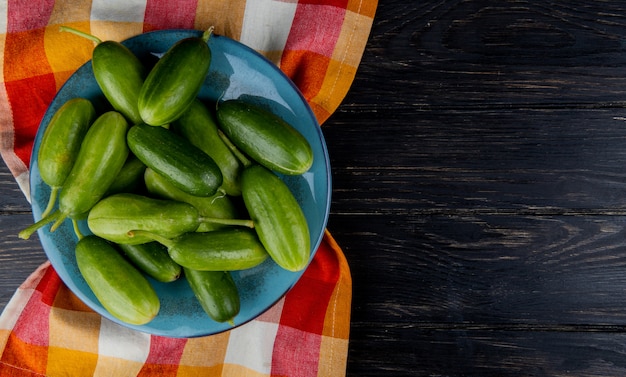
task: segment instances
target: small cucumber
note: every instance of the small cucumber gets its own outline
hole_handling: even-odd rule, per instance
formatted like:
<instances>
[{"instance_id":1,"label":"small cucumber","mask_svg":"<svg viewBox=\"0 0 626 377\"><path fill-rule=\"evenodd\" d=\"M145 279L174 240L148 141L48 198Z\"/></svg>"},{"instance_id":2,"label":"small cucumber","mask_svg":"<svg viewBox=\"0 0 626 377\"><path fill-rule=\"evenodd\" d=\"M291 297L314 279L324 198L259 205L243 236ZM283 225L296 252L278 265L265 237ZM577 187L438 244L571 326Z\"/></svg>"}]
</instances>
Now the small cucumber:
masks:
<instances>
[{"instance_id":1,"label":"small cucumber","mask_svg":"<svg viewBox=\"0 0 626 377\"><path fill-rule=\"evenodd\" d=\"M67 101L56 111L48 124L40 143L40 147L37 158L39 171L43 182L51 187L51 192L48 204L42 215L43 218L50 213L56 201L58 193L70 172L76 159L85 134L96 117L96 112L94 106L87 98L75 98Z\"/></svg>"},{"instance_id":2,"label":"small cucumber","mask_svg":"<svg viewBox=\"0 0 626 377\"><path fill-rule=\"evenodd\" d=\"M140 189L143 184L143 179L146 168L145 164L137 158L133 154L129 154L126 161L114 181L105 194L105 196L123 192L134 192Z\"/></svg>"},{"instance_id":3,"label":"small cucumber","mask_svg":"<svg viewBox=\"0 0 626 377\"><path fill-rule=\"evenodd\" d=\"M20 238L29 238L36 230L49 223L55 221L49 230L53 232L67 217L75 221L85 215L104 195L119 173L127 158L129 152L126 142L126 133L128 129L128 124L126 120L119 112L109 111L99 116L86 133L74 164L59 194L59 208L19 233Z\"/></svg>"},{"instance_id":4,"label":"small cucumber","mask_svg":"<svg viewBox=\"0 0 626 377\"><path fill-rule=\"evenodd\" d=\"M295 128L276 115L260 107L241 100L234 99L219 103L216 114L221 129L233 144L255 161L271 170L287 175L298 175L308 171L313 162L313 154L311 146L303 135Z\"/></svg>"},{"instance_id":5,"label":"small cucumber","mask_svg":"<svg viewBox=\"0 0 626 377\"><path fill-rule=\"evenodd\" d=\"M184 202L190 204L196 208L202 217L230 219L239 217L239 213L232 200L227 196L220 192L208 197L202 197L188 194L176 187L161 175L148 168L144 174L144 180L148 193L156 197ZM200 224L196 231L203 232L219 229L226 225L214 223L205 222Z\"/></svg>"},{"instance_id":6,"label":"small cucumber","mask_svg":"<svg viewBox=\"0 0 626 377\"><path fill-rule=\"evenodd\" d=\"M150 125L158 126L170 123L179 117L189 106L198 94L208 73L211 60L211 52L208 46L207 42L212 32L211 28L200 37L193 37L182 39L169 48L151 70L146 78L139 94L138 103L139 112L144 122Z\"/></svg>"},{"instance_id":7,"label":"small cucumber","mask_svg":"<svg viewBox=\"0 0 626 377\"><path fill-rule=\"evenodd\" d=\"M229 271L249 269L258 265L267 259L268 255L254 231L250 229L233 227L209 232L189 232L173 239L168 239L155 235L151 235L146 232L138 231L133 231L134 235L150 237L167 247L170 257L178 264L184 267L202 271Z\"/></svg>"},{"instance_id":8,"label":"small cucumber","mask_svg":"<svg viewBox=\"0 0 626 377\"><path fill-rule=\"evenodd\" d=\"M121 170L127 158L129 151L126 142L126 135L128 128L127 120L117 111L108 111L99 116L87 132L82 144L76 161L59 196L59 207L62 213L66 214L70 217L87 213L102 197L114 181Z\"/></svg>"},{"instance_id":9,"label":"small cucumber","mask_svg":"<svg viewBox=\"0 0 626 377\"><path fill-rule=\"evenodd\" d=\"M124 115L132 125L141 122L138 107L139 94L148 71L135 54L123 44L113 40L103 41L92 35L67 27L62 27L61 31L68 31L93 41L97 44L92 53L92 66L95 79L103 93L114 109Z\"/></svg>"},{"instance_id":10,"label":"small cucumber","mask_svg":"<svg viewBox=\"0 0 626 377\"><path fill-rule=\"evenodd\" d=\"M188 283L205 312L214 320L218 322L227 322L234 326L234 319L240 310L240 301L239 292L235 283L229 272L215 271L199 271L183 268Z\"/></svg>"},{"instance_id":11,"label":"small cucumber","mask_svg":"<svg viewBox=\"0 0 626 377\"><path fill-rule=\"evenodd\" d=\"M160 301L149 281L109 243L104 240L93 235L89 235L79 240L76 246L76 261L81 274L101 304L111 315L124 322L136 325L142 325L151 321L158 313L160 309Z\"/></svg>"},{"instance_id":12,"label":"small cucumber","mask_svg":"<svg viewBox=\"0 0 626 377\"><path fill-rule=\"evenodd\" d=\"M89 213L87 220L88 227L93 234L110 241L120 244L139 244L148 242L153 240L145 237L130 237L126 234L132 230L140 229L156 233L168 238L176 237L184 233L196 230L200 224L198 211L192 206L186 203L168 200L153 199L141 195L130 193L118 193L103 199L94 206Z\"/></svg>"},{"instance_id":13,"label":"small cucumber","mask_svg":"<svg viewBox=\"0 0 626 377\"><path fill-rule=\"evenodd\" d=\"M252 227L253 223L249 220L207 218L201 217L197 209L188 203L171 200L156 199L132 193L118 193L105 198L98 202L90 211L87 220L87 225L92 233L107 240L120 244L129 244L134 245L153 241L150 237L128 235L130 231L141 230L154 233L166 238L174 238L188 232L194 232L202 222L214 222L232 225L238 225Z\"/></svg>"},{"instance_id":14,"label":"small cucumber","mask_svg":"<svg viewBox=\"0 0 626 377\"><path fill-rule=\"evenodd\" d=\"M268 169L260 165L252 165L243 170L241 178L243 200L252 220L255 224L255 229L262 243L269 254L278 265L289 271L298 271L303 269L307 266L310 255L310 235L307 221L299 204L288 187L281 179Z\"/></svg>"},{"instance_id":15,"label":"small cucumber","mask_svg":"<svg viewBox=\"0 0 626 377\"><path fill-rule=\"evenodd\" d=\"M128 119L131 124L136 124L142 121L137 105L140 91L146 76L146 69L136 55L125 46L118 42L114 41L105 41L98 44L93 50L92 63L94 75L97 82L103 93L114 109L120 112Z\"/></svg>"},{"instance_id":16,"label":"small cucumber","mask_svg":"<svg viewBox=\"0 0 626 377\"><path fill-rule=\"evenodd\" d=\"M220 169L211 157L182 137L163 127L155 127L144 124L139 124L131 127L127 135L127 140L130 150L147 166L163 176L179 189L192 195L201 196L213 196L224 181Z\"/></svg>"},{"instance_id":17,"label":"small cucumber","mask_svg":"<svg viewBox=\"0 0 626 377\"><path fill-rule=\"evenodd\" d=\"M136 245L120 244L118 245L129 261L139 269L156 280L165 283L174 281L178 279L182 272L181 266L174 262L169 255L166 247L157 242L150 242Z\"/></svg>"},{"instance_id":18,"label":"small cucumber","mask_svg":"<svg viewBox=\"0 0 626 377\"><path fill-rule=\"evenodd\" d=\"M229 195L233 196L237 196L241 194L239 182L239 176L243 166L218 134L218 127L213 115L205 105L200 100L196 99L191 105L176 121L172 122L170 129L182 135L193 144L212 157L220 169L223 177L222 189Z\"/></svg>"}]
</instances>

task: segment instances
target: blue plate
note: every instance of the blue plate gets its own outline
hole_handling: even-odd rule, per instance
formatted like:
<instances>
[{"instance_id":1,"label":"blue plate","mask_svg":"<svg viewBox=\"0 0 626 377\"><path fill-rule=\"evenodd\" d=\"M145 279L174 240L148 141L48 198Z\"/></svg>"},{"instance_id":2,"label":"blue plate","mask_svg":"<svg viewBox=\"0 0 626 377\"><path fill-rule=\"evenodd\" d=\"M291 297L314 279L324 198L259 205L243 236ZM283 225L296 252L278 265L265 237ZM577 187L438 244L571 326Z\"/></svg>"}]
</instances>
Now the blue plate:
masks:
<instances>
[{"instance_id":1,"label":"blue plate","mask_svg":"<svg viewBox=\"0 0 626 377\"><path fill-rule=\"evenodd\" d=\"M212 53L211 68L199 97L207 101L222 99L241 98L261 105L276 113L297 128L309 140L314 152L314 163L310 170L301 176L293 177L280 176L288 185L301 205L310 227L312 258L323 237L329 213L331 190L330 168L327 149L319 124L298 89L275 65L253 50L227 37L214 35L208 40ZM161 283L151 280L161 300L161 309L157 317L148 324L137 326L124 323L109 314L96 299L77 268L74 252L77 239L70 222L68 220L52 234L47 226L38 230L40 241L53 266L69 289L93 310L105 317L124 326L151 334L173 337L195 337L209 335L232 329L231 324L214 322L203 310L195 298L185 279L170 283ZM287 272L269 259L258 267L232 273L241 295L241 311L234 321L237 326L252 320L276 303L300 278L303 272ZM91 63L87 62L74 73L59 91L43 118L35 140L31 161L31 200L35 221L39 220L48 200L50 189L41 179L36 158L43 133L52 116L61 105L71 98L81 97L90 99L99 111L106 109L107 103L94 78ZM200 36L202 32L191 30L166 30L146 33L122 42L149 65L177 41L185 37ZM78 223L82 232L90 234L85 222Z\"/></svg>"}]
</instances>

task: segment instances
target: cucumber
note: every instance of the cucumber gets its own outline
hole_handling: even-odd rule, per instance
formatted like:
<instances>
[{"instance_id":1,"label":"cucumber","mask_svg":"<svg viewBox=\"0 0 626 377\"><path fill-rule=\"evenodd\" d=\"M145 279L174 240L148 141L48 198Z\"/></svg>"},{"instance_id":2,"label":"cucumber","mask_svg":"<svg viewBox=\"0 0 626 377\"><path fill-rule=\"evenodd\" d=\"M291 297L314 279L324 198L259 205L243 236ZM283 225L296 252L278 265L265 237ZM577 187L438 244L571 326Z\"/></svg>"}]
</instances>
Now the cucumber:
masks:
<instances>
[{"instance_id":1,"label":"cucumber","mask_svg":"<svg viewBox=\"0 0 626 377\"><path fill-rule=\"evenodd\" d=\"M103 93L114 109L123 114L131 124L136 124L142 121L138 108L138 102L139 94L146 76L146 69L136 55L125 46L118 42L114 41L105 41L100 43L94 48L92 56L92 65L95 79Z\"/></svg>"},{"instance_id":2,"label":"cucumber","mask_svg":"<svg viewBox=\"0 0 626 377\"><path fill-rule=\"evenodd\" d=\"M158 313L160 309L160 301L154 289L146 278L109 243L98 237L90 235L79 240L76 246L75 252L78 269L100 303L114 317L124 322L135 325L142 325L151 321Z\"/></svg>"},{"instance_id":3,"label":"cucumber","mask_svg":"<svg viewBox=\"0 0 626 377\"><path fill-rule=\"evenodd\" d=\"M193 232L204 222L213 222L222 224L252 227L254 223L250 220L207 218L201 216L196 208L187 203L171 200L156 199L133 193L118 193L105 198L98 202L91 210L87 218L87 225L92 233L107 240L120 244L129 244L134 245L153 241L150 237L137 234L128 234L132 231L145 231L157 234L166 238L174 238L188 232Z\"/></svg>"},{"instance_id":4,"label":"cucumber","mask_svg":"<svg viewBox=\"0 0 626 377\"><path fill-rule=\"evenodd\" d=\"M128 128L128 124L126 120L118 111L108 111L99 116L87 132L82 144L76 161L59 196L59 210L70 217L85 214L101 199L120 172L129 154L129 150L126 144L126 135Z\"/></svg>"},{"instance_id":5,"label":"cucumber","mask_svg":"<svg viewBox=\"0 0 626 377\"><path fill-rule=\"evenodd\" d=\"M310 235L307 221L297 201L286 184L275 174L261 165L251 165L243 171L241 178L243 200L252 220L255 224L255 229L263 245L273 260L281 267L289 271L299 271L307 267L310 256Z\"/></svg>"},{"instance_id":6,"label":"cucumber","mask_svg":"<svg viewBox=\"0 0 626 377\"><path fill-rule=\"evenodd\" d=\"M234 319L240 310L240 299L237 287L232 277L229 272L215 271L199 271L183 268L188 283L205 312L214 320L218 322L228 322L234 326Z\"/></svg>"},{"instance_id":7,"label":"cucumber","mask_svg":"<svg viewBox=\"0 0 626 377\"><path fill-rule=\"evenodd\" d=\"M198 94L208 73L211 60L211 52L207 43L213 29L209 29L200 37L193 37L182 39L169 48L148 74L139 93L138 106L140 116L146 124L157 126L168 124L175 120L187 109Z\"/></svg>"},{"instance_id":8,"label":"cucumber","mask_svg":"<svg viewBox=\"0 0 626 377\"><path fill-rule=\"evenodd\" d=\"M96 204L89 213L87 220L87 225L92 233L107 240L120 244L139 244L148 242L153 240L145 237L130 237L126 234L132 230L145 230L156 233L167 238L176 237L184 233L196 230L200 224L198 211L192 206L186 203L168 200L153 199L141 195L130 193L118 193L105 198Z\"/></svg>"},{"instance_id":9,"label":"cucumber","mask_svg":"<svg viewBox=\"0 0 626 377\"><path fill-rule=\"evenodd\" d=\"M242 164L232 152L219 135L216 121L213 114L209 110L200 100L196 99L186 111L175 121L170 125L170 129L183 136L194 145L212 157L220 169L223 177L222 189L229 195L234 196L239 196L241 192L239 181L239 176L242 169Z\"/></svg>"},{"instance_id":10,"label":"cucumber","mask_svg":"<svg viewBox=\"0 0 626 377\"><path fill-rule=\"evenodd\" d=\"M111 40L103 41L92 35L63 25L60 31L67 31L93 41L96 45L92 53L92 67L95 79L102 92L114 109L124 115L131 124L135 124L141 122L138 106L138 97L147 73L146 68L132 51L119 42Z\"/></svg>"},{"instance_id":11,"label":"cucumber","mask_svg":"<svg viewBox=\"0 0 626 377\"><path fill-rule=\"evenodd\" d=\"M114 181L109 187L104 196L109 196L113 194L124 192L134 192L139 190L143 185L143 178L146 168L145 164L137 158L133 154L129 154L126 161Z\"/></svg>"},{"instance_id":12,"label":"cucumber","mask_svg":"<svg viewBox=\"0 0 626 377\"><path fill-rule=\"evenodd\" d=\"M175 281L181 276L182 272L181 266L174 262L169 255L166 247L157 242L150 242L136 245L120 244L118 245L127 259L141 271L158 281L165 283Z\"/></svg>"},{"instance_id":13,"label":"cucumber","mask_svg":"<svg viewBox=\"0 0 626 377\"><path fill-rule=\"evenodd\" d=\"M126 133L128 129L128 124L125 118L119 113L115 111L109 111L99 116L86 133L74 164L59 194L59 208L20 232L18 236L27 240L36 230L53 221L50 231L54 232L65 219L69 218L74 221L85 216L90 210L105 194L119 173L127 158L129 152L126 142Z\"/></svg>"},{"instance_id":14,"label":"cucumber","mask_svg":"<svg viewBox=\"0 0 626 377\"><path fill-rule=\"evenodd\" d=\"M184 202L190 204L196 208L201 216L212 218L221 218L226 219L239 217L239 212L230 197L218 192L212 196L204 197L192 195L188 194L174 186L165 178L151 169L146 169L144 175L144 180L146 188L149 194L158 198L174 200ZM201 223L196 231L201 232L216 230L222 228L227 225L208 222Z\"/></svg>"},{"instance_id":15,"label":"cucumber","mask_svg":"<svg viewBox=\"0 0 626 377\"><path fill-rule=\"evenodd\" d=\"M43 182L50 186L51 192L47 206L43 212L42 217L48 216L56 202L58 193L70 172L77 157L83 139L88 129L96 117L96 112L94 106L87 98L75 98L67 101L54 113L42 137L37 157L39 171Z\"/></svg>"},{"instance_id":16,"label":"cucumber","mask_svg":"<svg viewBox=\"0 0 626 377\"><path fill-rule=\"evenodd\" d=\"M223 178L220 169L212 158L201 150L191 144L188 140L163 127L155 127L144 124L139 124L131 127L127 135L127 141L130 149L145 165L163 176L176 187L189 194L199 196L210 196L215 194L223 182Z\"/></svg>"},{"instance_id":17,"label":"cucumber","mask_svg":"<svg viewBox=\"0 0 626 377\"><path fill-rule=\"evenodd\" d=\"M142 231L132 231L138 236L145 236L151 238L167 247L170 257L178 264L184 267L202 271L231 271L248 269L258 265L267 259L268 255L254 231L250 229L233 227L229 228L208 232L189 232L173 239L168 239Z\"/></svg>"},{"instance_id":18,"label":"cucumber","mask_svg":"<svg viewBox=\"0 0 626 377\"><path fill-rule=\"evenodd\" d=\"M236 99L219 102L216 114L221 130L235 146L255 161L271 170L287 175L297 175L302 174L309 170L313 162L313 154L311 146L303 135L295 128L276 115L258 106Z\"/></svg>"}]
</instances>

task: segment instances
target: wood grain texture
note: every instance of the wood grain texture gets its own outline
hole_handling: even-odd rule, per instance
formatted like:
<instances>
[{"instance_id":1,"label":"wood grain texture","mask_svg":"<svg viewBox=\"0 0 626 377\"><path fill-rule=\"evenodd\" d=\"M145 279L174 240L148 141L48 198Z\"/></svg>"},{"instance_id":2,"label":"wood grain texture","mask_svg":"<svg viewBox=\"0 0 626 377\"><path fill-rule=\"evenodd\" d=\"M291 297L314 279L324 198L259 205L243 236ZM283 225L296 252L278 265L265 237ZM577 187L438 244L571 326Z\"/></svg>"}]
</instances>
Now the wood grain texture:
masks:
<instances>
[{"instance_id":1,"label":"wood grain texture","mask_svg":"<svg viewBox=\"0 0 626 377\"><path fill-rule=\"evenodd\" d=\"M344 249L352 268L354 287L352 329L348 376L624 376L626 245L624 241L626 139L624 119L626 56L623 43L626 18L623 2L505 1L424 1L414 4L398 1L382 1L365 55L352 90L337 113L324 125L332 162L334 190L329 228Z\"/></svg>"},{"instance_id":2,"label":"wood grain texture","mask_svg":"<svg viewBox=\"0 0 626 377\"><path fill-rule=\"evenodd\" d=\"M420 1L380 0L372 32L352 89L337 112L323 126L333 169L333 198L328 228L348 257L353 279L352 321L347 376L626 376L626 26L626 4L622 1L497 1L456 0ZM31 221L28 204L4 166L0 170L0 309L15 289L45 258L36 240L20 241L14 235Z\"/></svg>"}]
</instances>

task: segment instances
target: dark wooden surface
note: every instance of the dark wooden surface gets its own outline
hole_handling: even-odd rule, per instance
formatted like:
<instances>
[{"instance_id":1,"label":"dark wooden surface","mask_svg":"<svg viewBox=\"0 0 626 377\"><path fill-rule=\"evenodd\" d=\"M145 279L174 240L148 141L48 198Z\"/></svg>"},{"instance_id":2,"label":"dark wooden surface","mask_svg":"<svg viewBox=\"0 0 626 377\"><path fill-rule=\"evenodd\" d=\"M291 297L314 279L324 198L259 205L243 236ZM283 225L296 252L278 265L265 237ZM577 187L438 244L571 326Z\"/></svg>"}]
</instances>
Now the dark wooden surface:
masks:
<instances>
[{"instance_id":1,"label":"dark wooden surface","mask_svg":"<svg viewBox=\"0 0 626 377\"><path fill-rule=\"evenodd\" d=\"M404 1L380 0L372 33L352 89L336 114L324 125L333 171L334 189L329 229L348 256L353 278L353 309L347 376L626 376L626 31L626 1L443 1ZM0 309L4 307L15 289L45 258L36 237L29 241L17 240L17 231L31 222L29 206L4 166L0 171Z\"/></svg>"}]
</instances>

